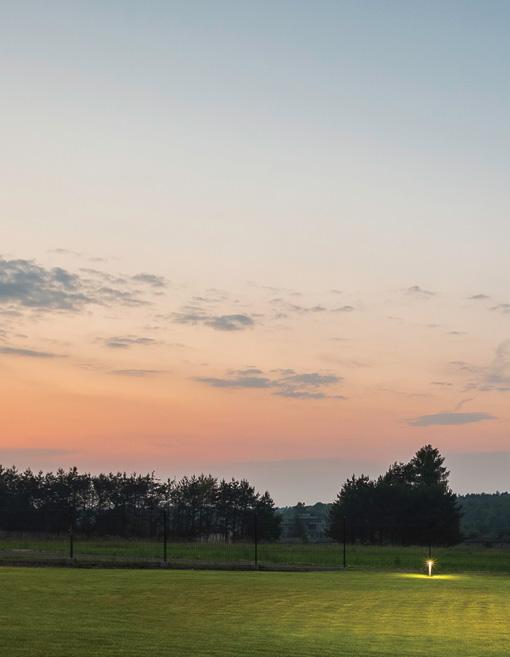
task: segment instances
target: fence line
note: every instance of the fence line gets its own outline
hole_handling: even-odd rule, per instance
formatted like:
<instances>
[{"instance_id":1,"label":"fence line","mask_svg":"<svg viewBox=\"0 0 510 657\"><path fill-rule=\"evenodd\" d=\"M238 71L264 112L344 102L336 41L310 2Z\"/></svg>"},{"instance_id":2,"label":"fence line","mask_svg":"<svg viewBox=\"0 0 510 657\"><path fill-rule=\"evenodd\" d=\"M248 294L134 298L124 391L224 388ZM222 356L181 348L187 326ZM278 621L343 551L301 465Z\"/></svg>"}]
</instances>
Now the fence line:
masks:
<instances>
[{"instance_id":1,"label":"fence line","mask_svg":"<svg viewBox=\"0 0 510 657\"><path fill-rule=\"evenodd\" d=\"M227 522L219 523L210 507L167 506L142 512L131 518L122 535L107 536L102 525L96 530L89 524L80 522L80 516L69 512L67 532L34 532L30 526L17 526L17 530L5 530L0 522L0 563L72 563L76 565L145 565L174 567L295 568L333 569L368 568L421 569L426 559L437 559L439 567L510 571L510 545L487 548L465 545L454 548L446 548L436 544L429 528L421 526L419 522L409 524L409 528L428 539L420 545L404 545L391 541L395 528L387 525L369 525L347 518L342 519L342 536L335 542L268 541L260 533L260 519L255 509L245 509Z\"/></svg>"}]
</instances>

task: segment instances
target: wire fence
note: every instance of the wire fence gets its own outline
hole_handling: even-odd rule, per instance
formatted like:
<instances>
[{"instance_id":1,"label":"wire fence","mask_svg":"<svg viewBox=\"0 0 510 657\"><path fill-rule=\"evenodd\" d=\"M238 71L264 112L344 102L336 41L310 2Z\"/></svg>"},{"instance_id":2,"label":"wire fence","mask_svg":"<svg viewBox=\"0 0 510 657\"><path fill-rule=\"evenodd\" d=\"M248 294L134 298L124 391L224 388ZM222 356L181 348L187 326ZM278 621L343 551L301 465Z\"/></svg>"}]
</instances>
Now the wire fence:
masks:
<instances>
[{"instance_id":1,"label":"wire fence","mask_svg":"<svg viewBox=\"0 0 510 657\"><path fill-rule=\"evenodd\" d=\"M67 530L54 532L36 531L27 526L5 529L0 525L0 565L52 565L144 567L262 569L295 570L329 570L349 568L425 571L425 561L432 559L438 572L489 571L510 573L510 544L502 543L489 547L478 544L463 544L451 547L439 546L430 528L422 528L420 545L406 545L396 539L396 529L391 527L360 525L345 518L342 535L336 542L324 536L316 543L293 539L268 541L260 532L260 520L254 510L245 510L220 523L211 509L190 508L154 509L131 517L126 525L118 524L114 535L107 533L108 526L95 527L89 523L82 523L71 513Z\"/></svg>"},{"instance_id":2,"label":"wire fence","mask_svg":"<svg viewBox=\"0 0 510 657\"><path fill-rule=\"evenodd\" d=\"M110 522L91 522L89 518L70 509L64 522L60 519L58 531L45 531L44 527L51 526L51 519L40 513L36 523L4 514L10 522L0 523L0 562L39 563L71 563L85 565L117 564L121 565L216 566L259 567L259 529L260 519L254 509L242 509L220 515L216 509L208 507L187 507L180 505L161 509L144 509L118 514L109 518Z\"/></svg>"}]
</instances>

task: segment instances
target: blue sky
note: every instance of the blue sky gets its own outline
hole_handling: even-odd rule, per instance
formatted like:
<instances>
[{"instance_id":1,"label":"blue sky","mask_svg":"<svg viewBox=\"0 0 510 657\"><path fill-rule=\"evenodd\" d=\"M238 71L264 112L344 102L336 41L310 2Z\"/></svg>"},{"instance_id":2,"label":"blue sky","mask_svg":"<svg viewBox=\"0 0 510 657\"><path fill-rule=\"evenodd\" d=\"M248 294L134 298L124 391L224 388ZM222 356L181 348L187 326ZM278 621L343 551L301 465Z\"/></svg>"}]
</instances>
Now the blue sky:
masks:
<instances>
[{"instance_id":1,"label":"blue sky","mask_svg":"<svg viewBox=\"0 0 510 657\"><path fill-rule=\"evenodd\" d=\"M0 59L2 112L0 170L5 189L0 198L0 361L14 405L30 404L42 428L26 427L23 415L2 417L9 430L0 449L39 465L41 454L70 459L93 469L113 462L104 440L125 456L125 467L149 468L155 459L166 472L199 466L227 471L244 463L264 475L267 461L290 464L344 459L346 470L361 462L381 464L407 457L424 442L434 442L463 466L477 453L496 464L508 450L510 367L510 334L508 157L510 130L508 2L458 2L141 2L17 2L0 8ZM74 408L73 417L88 419L78 437L58 416L64 405ZM61 306L68 291L55 267L73 281L73 307ZM123 426L121 411L127 400L133 415ZM493 486L489 471L479 487ZM107 406L119 410L105 420Z\"/></svg>"}]
</instances>

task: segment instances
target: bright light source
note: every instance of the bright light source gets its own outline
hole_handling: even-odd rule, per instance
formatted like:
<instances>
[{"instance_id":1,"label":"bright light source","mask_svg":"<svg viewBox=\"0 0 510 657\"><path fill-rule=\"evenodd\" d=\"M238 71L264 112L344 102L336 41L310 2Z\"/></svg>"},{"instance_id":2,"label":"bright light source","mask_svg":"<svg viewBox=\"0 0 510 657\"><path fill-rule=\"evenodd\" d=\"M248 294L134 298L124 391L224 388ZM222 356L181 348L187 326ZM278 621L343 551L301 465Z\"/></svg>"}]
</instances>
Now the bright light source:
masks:
<instances>
[{"instance_id":1,"label":"bright light source","mask_svg":"<svg viewBox=\"0 0 510 657\"><path fill-rule=\"evenodd\" d=\"M434 560L430 559L426 561L426 564L428 568L428 576L431 577L432 575L432 569L434 564Z\"/></svg>"}]
</instances>

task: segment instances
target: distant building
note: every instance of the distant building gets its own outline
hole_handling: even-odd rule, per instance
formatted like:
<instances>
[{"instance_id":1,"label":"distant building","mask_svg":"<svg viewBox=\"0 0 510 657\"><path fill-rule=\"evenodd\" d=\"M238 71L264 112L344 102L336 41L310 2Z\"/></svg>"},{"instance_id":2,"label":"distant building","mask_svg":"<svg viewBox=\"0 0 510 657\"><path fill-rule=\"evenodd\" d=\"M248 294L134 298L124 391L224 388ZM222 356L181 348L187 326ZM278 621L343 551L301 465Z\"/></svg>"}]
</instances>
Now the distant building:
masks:
<instances>
[{"instance_id":1,"label":"distant building","mask_svg":"<svg viewBox=\"0 0 510 657\"><path fill-rule=\"evenodd\" d=\"M302 541L319 542L332 540L328 538L329 514L329 505L320 503L310 506L306 506L299 504L294 507L285 507L278 510L282 518L281 529L282 527L281 540L286 541Z\"/></svg>"}]
</instances>

